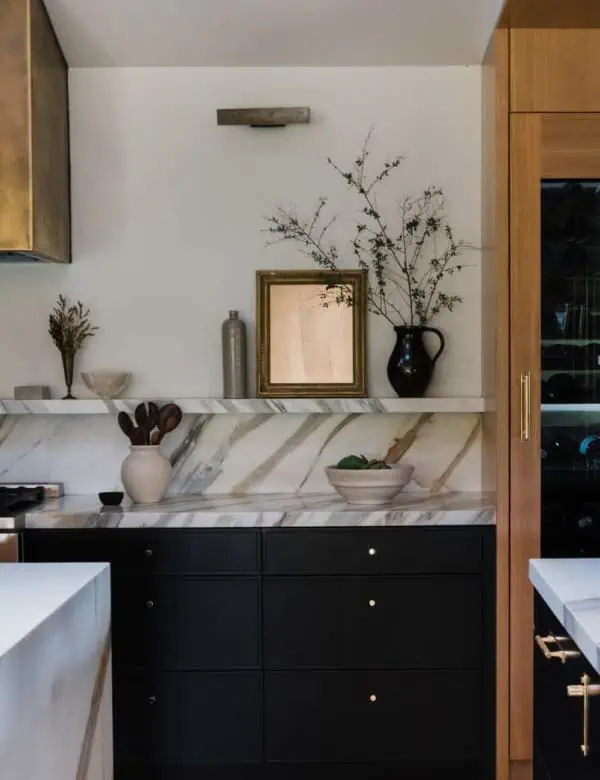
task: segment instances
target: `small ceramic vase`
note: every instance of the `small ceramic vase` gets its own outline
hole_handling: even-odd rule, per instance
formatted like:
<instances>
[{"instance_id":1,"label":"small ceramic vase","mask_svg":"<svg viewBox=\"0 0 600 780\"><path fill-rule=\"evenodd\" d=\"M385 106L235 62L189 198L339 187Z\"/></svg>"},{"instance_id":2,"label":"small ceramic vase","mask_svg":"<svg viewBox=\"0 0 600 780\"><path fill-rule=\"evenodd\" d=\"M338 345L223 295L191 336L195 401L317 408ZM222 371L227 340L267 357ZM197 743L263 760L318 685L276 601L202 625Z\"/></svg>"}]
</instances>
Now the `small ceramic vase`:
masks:
<instances>
[{"instance_id":1,"label":"small ceramic vase","mask_svg":"<svg viewBox=\"0 0 600 780\"><path fill-rule=\"evenodd\" d=\"M134 503L143 504L151 504L159 502L165 495L171 480L172 468L168 459L161 451L159 446L130 446L131 452L123 462L121 470L121 477L126 492Z\"/></svg>"}]
</instances>

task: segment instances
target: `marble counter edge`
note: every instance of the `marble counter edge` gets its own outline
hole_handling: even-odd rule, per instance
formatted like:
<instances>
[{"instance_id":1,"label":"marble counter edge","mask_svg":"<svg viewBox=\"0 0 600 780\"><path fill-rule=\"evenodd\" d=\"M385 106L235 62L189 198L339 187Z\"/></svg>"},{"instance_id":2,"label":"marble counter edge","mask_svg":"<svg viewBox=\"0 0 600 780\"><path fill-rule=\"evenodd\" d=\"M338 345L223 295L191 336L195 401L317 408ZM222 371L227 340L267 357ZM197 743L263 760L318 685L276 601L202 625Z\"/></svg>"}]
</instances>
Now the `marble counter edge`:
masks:
<instances>
[{"instance_id":1,"label":"marble counter edge","mask_svg":"<svg viewBox=\"0 0 600 780\"><path fill-rule=\"evenodd\" d=\"M600 673L600 559L532 559L529 563L529 579L538 593L595 670Z\"/></svg>"},{"instance_id":2,"label":"marble counter edge","mask_svg":"<svg viewBox=\"0 0 600 780\"><path fill-rule=\"evenodd\" d=\"M387 505L368 507L350 506L335 495L325 494L291 495L279 494L236 496L191 496L172 498L154 506L126 506L122 508L101 508L94 496L72 496L50 500L40 507L29 511L20 519L19 526L26 528L144 528L176 527L189 528L279 528L324 527L474 526L495 524L495 510L488 494L455 493L441 496L422 495L404 496Z\"/></svg>"}]
</instances>

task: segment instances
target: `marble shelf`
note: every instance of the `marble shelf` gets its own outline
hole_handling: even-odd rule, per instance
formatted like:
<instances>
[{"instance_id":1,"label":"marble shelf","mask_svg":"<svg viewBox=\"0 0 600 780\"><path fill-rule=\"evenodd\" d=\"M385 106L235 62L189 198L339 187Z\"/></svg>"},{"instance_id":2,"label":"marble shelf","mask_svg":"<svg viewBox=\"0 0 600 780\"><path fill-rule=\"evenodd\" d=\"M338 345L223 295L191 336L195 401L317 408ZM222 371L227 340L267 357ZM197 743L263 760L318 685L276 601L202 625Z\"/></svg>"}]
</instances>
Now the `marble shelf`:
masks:
<instances>
[{"instance_id":1,"label":"marble shelf","mask_svg":"<svg viewBox=\"0 0 600 780\"><path fill-rule=\"evenodd\" d=\"M261 398L237 399L199 398L165 399L125 399L109 400L95 399L18 401L14 400L0 400L0 416L15 415L89 415L116 414L122 410L132 412L142 400L156 400L158 404L170 401L177 403L186 414L347 414L386 413L481 413L487 409L485 399L478 397L427 397L421 398L284 398L265 399Z\"/></svg>"}]
</instances>

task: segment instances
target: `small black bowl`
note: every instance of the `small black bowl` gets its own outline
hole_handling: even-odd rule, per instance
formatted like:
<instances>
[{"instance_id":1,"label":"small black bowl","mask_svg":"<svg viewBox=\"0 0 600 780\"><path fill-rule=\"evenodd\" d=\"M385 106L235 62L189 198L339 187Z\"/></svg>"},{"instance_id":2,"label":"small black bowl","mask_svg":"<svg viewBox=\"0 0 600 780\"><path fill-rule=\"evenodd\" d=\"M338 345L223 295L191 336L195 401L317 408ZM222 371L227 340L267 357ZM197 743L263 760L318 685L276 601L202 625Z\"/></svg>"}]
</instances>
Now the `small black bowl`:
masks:
<instances>
[{"instance_id":1,"label":"small black bowl","mask_svg":"<svg viewBox=\"0 0 600 780\"><path fill-rule=\"evenodd\" d=\"M110 491L108 492L100 492L98 495L100 502L105 506L119 506L124 498L124 493L119 491Z\"/></svg>"}]
</instances>

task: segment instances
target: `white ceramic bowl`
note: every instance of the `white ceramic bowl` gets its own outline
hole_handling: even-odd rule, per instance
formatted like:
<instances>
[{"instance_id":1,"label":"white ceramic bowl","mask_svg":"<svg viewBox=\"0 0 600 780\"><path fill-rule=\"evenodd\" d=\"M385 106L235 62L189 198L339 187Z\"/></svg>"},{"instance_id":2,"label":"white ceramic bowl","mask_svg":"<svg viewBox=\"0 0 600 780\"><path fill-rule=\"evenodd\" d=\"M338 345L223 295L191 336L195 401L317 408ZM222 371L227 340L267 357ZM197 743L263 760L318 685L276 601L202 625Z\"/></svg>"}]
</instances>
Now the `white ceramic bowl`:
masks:
<instances>
[{"instance_id":1,"label":"white ceramic bowl","mask_svg":"<svg viewBox=\"0 0 600 780\"><path fill-rule=\"evenodd\" d=\"M122 372L103 370L97 370L99 371L85 372L80 373L85 384L94 394L103 399L113 399L119 397L125 389L129 381L131 374L126 372Z\"/></svg>"},{"instance_id":2,"label":"white ceramic bowl","mask_svg":"<svg viewBox=\"0 0 600 780\"><path fill-rule=\"evenodd\" d=\"M390 469L372 470L362 470L340 469L333 467L327 467L326 472L329 482L334 488L349 504L364 505L378 505L388 503L409 484L415 467L403 464L395 464Z\"/></svg>"}]
</instances>

